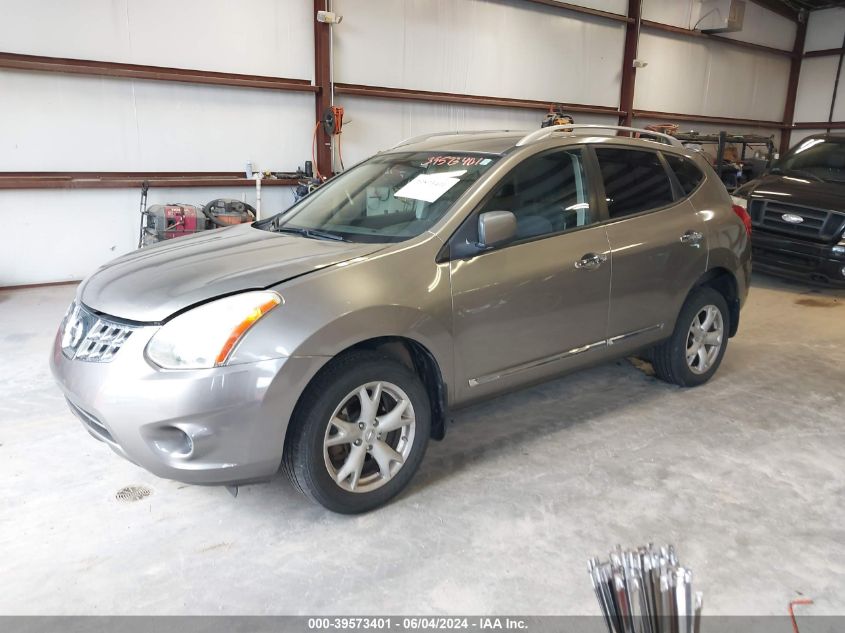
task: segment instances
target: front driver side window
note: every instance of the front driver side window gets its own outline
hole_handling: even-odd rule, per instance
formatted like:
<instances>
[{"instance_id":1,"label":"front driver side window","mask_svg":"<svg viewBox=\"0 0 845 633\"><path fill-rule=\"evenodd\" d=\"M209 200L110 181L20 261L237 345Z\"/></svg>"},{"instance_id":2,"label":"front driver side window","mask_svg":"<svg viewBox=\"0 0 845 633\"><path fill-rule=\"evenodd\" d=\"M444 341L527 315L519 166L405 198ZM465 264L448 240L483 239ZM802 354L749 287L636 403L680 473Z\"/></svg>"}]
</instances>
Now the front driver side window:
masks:
<instances>
[{"instance_id":1,"label":"front driver side window","mask_svg":"<svg viewBox=\"0 0 845 633\"><path fill-rule=\"evenodd\" d=\"M495 211L510 211L517 217L516 241L564 231L587 225L593 222L580 150L571 150L554 150L530 157L515 167L499 184L480 212Z\"/></svg>"}]
</instances>

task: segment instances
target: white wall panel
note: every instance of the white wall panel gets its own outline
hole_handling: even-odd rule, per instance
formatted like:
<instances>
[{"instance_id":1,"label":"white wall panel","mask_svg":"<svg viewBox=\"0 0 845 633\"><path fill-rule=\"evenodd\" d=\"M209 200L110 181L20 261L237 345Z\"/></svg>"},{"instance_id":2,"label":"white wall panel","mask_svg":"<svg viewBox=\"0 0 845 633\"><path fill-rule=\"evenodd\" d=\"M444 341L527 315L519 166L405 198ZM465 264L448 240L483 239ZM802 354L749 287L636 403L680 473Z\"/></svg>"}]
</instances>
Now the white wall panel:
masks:
<instances>
[{"instance_id":1,"label":"white wall panel","mask_svg":"<svg viewBox=\"0 0 845 633\"><path fill-rule=\"evenodd\" d=\"M720 34L723 37L792 51L796 30L796 24L787 18L766 9L752 2L746 2L743 28L740 32ZM702 3L698 0L643 0L642 14L644 19L689 29L694 28L699 19L708 20L703 16L713 8L718 7L725 16L729 6L729 0L725 0L717 5L713 3L706 5L702 13Z\"/></svg>"},{"instance_id":2,"label":"white wall panel","mask_svg":"<svg viewBox=\"0 0 845 633\"><path fill-rule=\"evenodd\" d=\"M0 287L7 286L81 279L106 262L134 249L137 243L140 220L138 209L140 190L122 189L104 190L0 190L0 216L4 223L4 229L0 234ZM254 188L153 189L149 191L148 204L174 202L203 203L218 197L244 199L251 204L255 202ZM291 206L292 190L286 187L264 187L262 191L262 209L265 217Z\"/></svg>"},{"instance_id":3,"label":"white wall panel","mask_svg":"<svg viewBox=\"0 0 845 633\"><path fill-rule=\"evenodd\" d=\"M352 123L344 127L342 142L344 161L347 168L378 151L391 147L406 138L430 132L504 129L521 130L533 130L538 128L545 114L539 111L513 108L493 108L477 106L414 102L353 97L345 97L342 102ZM577 123L616 124L616 117L600 115L573 114Z\"/></svg>"},{"instance_id":4,"label":"white wall panel","mask_svg":"<svg viewBox=\"0 0 845 633\"><path fill-rule=\"evenodd\" d=\"M624 24L513 0L336 0L335 9L345 17L341 25L335 28L335 77L338 82L507 97L574 102L614 106L618 104L624 33Z\"/></svg>"},{"instance_id":5,"label":"white wall panel","mask_svg":"<svg viewBox=\"0 0 845 633\"><path fill-rule=\"evenodd\" d=\"M77 0L62 2L48 0L0 0L0 50L7 52L264 75L308 79L313 79L313 49L312 4L304 0L248 0L237 2L221 0Z\"/></svg>"},{"instance_id":6,"label":"white wall panel","mask_svg":"<svg viewBox=\"0 0 845 633\"><path fill-rule=\"evenodd\" d=\"M783 117L790 63L790 59L761 52L744 50L719 43L666 34L643 31L641 35L638 57L648 62L649 66L637 72L635 109L778 121Z\"/></svg>"},{"instance_id":7,"label":"white wall panel","mask_svg":"<svg viewBox=\"0 0 845 633\"><path fill-rule=\"evenodd\" d=\"M845 33L845 8L831 9L811 12L809 17L805 45L805 51L822 50L842 47Z\"/></svg>"},{"instance_id":8,"label":"white wall panel","mask_svg":"<svg viewBox=\"0 0 845 633\"><path fill-rule=\"evenodd\" d=\"M250 158L263 169L292 170L310 158L313 121L313 95L243 88L39 73L0 70L0 171L240 171Z\"/></svg>"},{"instance_id":9,"label":"white wall panel","mask_svg":"<svg viewBox=\"0 0 845 633\"><path fill-rule=\"evenodd\" d=\"M131 170L130 165L138 165L137 132L134 124L133 83L129 81L48 73L34 73L15 71L0 71L0 158L0 171L34 171Z\"/></svg>"},{"instance_id":10,"label":"white wall panel","mask_svg":"<svg viewBox=\"0 0 845 633\"><path fill-rule=\"evenodd\" d=\"M160 170L179 170L180 166L198 164L197 170L241 170L248 158L263 169L290 171L310 157L313 123L313 95L296 93L223 87L196 86L187 84L138 81L135 87L135 98L138 115L139 163L146 166L157 165Z\"/></svg>"},{"instance_id":11,"label":"white wall panel","mask_svg":"<svg viewBox=\"0 0 845 633\"><path fill-rule=\"evenodd\" d=\"M821 121L827 121L828 119L839 58L835 56L825 56L827 57L807 58L802 61L797 94L794 120L798 122Z\"/></svg>"},{"instance_id":12,"label":"white wall panel","mask_svg":"<svg viewBox=\"0 0 845 633\"><path fill-rule=\"evenodd\" d=\"M684 28L691 28L693 23L693 11L694 9L693 0L642 0L642 6L641 13L643 19Z\"/></svg>"},{"instance_id":13,"label":"white wall panel","mask_svg":"<svg viewBox=\"0 0 845 633\"><path fill-rule=\"evenodd\" d=\"M838 84L832 119L834 121L841 121L845 120L845 80L840 76L839 84ZM829 92L833 93L833 86L829 84ZM826 116L821 120L827 120ZM845 70L843 70L843 75L845 75Z\"/></svg>"},{"instance_id":14,"label":"white wall panel","mask_svg":"<svg viewBox=\"0 0 845 633\"><path fill-rule=\"evenodd\" d=\"M625 15L627 12L627 0L556 0L567 4L571 4L589 8L597 9L603 11Z\"/></svg>"}]
</instances>

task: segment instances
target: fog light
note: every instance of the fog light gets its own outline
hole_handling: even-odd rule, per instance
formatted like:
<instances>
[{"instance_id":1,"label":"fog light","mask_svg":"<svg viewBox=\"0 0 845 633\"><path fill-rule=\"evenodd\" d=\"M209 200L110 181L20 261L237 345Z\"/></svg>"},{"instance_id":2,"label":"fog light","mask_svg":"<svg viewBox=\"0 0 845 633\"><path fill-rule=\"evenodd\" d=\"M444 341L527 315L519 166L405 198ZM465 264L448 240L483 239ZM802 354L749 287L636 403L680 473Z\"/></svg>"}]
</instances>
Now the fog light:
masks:
<instances>
[{"instance_id":1,"label":"fog light","mask_svg":"<svg viewBox=\"0 0 845 633\"><path fill-rule=\"evenodd\" d=\"M192 438L182 430L176 427L168 426L155 429L150 438L152 445L159 451L172 458L186 459L190 457L194 450L194 446Z\"/></svg>"},{"instance_id":2,"label":"fog light","mask_svg":"<svg viewBox=\"0 0 845 633\"><path fill-rule=\"evenodd\" d=\"M845 277L845 266L843 266L840 271L843 277Z\"/></svg>"},{"instance_id":3,"label":"fog light","mask_svg":"<svg viewBox=\"0 0 845 633\"><path fill-rule=\"evenodd\" d=\"M845 245L837 245L832 247L832 253L835 255L845 255Z\"/></svg>"}]
</instances>

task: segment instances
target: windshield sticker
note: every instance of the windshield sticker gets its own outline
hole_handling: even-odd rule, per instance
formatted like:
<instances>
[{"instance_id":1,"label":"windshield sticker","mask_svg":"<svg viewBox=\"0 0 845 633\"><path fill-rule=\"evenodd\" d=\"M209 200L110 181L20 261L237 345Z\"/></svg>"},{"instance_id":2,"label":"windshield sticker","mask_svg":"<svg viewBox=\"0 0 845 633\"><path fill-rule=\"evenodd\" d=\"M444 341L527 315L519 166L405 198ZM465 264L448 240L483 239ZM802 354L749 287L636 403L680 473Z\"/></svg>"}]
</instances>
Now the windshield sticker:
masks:
<instances>
[{"instance_id":1,"label":"windshield sticker","mask_svg":"<svg viewBox=\"0 0 845 633\"><path fill-rule=\"evenodd\" d=\"M406 198L433 203L459 182L458 178L435 174L420 174L396 192L394 196L398 198Z\"/></svg>"},{"instance_id":2,"label":"windshield sticker","mask_svg":"<svg viewBox=\"0 0 845 633\"><path fill-rule=\"evenodd\" d=\"M490 160L477 157L444 156L432 156L425 162L421 164L422 167L439 166L465 166L469 167L473 166L489 164Z\"/></svg>"},{"instance_id":3,"label":"windshield sticker","mask_svg":"<svg viewBox=\"0 0 845 633\"><path fill-rule=\"evenodd\" d=\"M459 178L467 173L467 170L457 170L445 172L436 172L428 175L434 176L440 178L446 177L455 178Z\"/></svg>"}]
</instances>

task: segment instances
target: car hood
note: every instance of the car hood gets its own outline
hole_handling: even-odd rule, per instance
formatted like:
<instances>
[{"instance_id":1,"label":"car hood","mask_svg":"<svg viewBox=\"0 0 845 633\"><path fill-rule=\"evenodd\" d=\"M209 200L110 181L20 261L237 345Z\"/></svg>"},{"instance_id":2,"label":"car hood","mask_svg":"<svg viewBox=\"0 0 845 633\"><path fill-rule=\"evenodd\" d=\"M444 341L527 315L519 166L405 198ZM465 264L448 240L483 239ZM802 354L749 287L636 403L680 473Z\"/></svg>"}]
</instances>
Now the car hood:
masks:
<instances>
[{"instance_id":1,"label":"car hood","mask_svg":"<svg viewBox=\"0 0 845 633\"><path fill-rule=\"evenodd\" d=\"M245 224L167 241L153 247L139 250L114 260L101 268L84 281L77 295L85 305L97 311L124 319L142 322L159 322L184 309L212 298L244 290L267 288L283 281L355 258L365 256L383 248L384 244L354 243L313 239L296 235L269 232Z\"/></svg>"},{"instance_id":2,"label":"car hood","mask_svg":"<svg viewBox=\"0 0 845 633\"><path fill-rule=\"evenodd\" d=\"M779 201L783 203L829 210L845 211L845 183L821 182L807 178L796 176L769 174L748 183L736 191L734 195L747 196L751 198L762 198Z\"/></svg>"}]
</instances>

